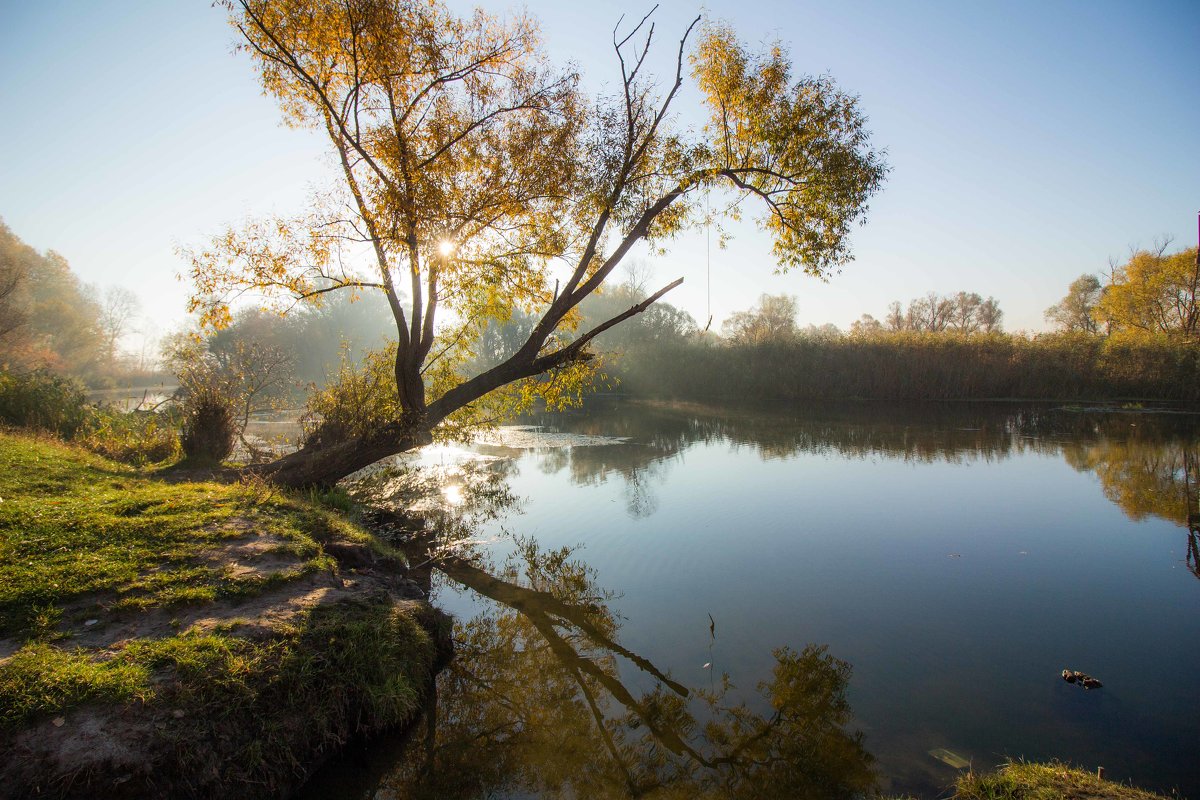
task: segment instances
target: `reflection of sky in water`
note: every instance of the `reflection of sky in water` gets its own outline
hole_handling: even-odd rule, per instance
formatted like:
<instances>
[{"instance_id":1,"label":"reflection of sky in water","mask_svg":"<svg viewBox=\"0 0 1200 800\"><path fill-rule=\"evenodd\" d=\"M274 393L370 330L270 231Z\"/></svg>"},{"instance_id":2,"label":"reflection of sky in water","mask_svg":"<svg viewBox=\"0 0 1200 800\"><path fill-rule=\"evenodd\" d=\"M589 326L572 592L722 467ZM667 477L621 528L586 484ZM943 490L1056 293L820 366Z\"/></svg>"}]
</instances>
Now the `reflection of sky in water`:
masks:
<instances>
[{"instance_id":1,"label":"reflection of sky in water","mask_svg":"<svg viewBox=\"0 0 1200 800\"><path fill-rule=\"evenodd\" d=\"M535 449L609 446L623 443L626 439L622 437L592 435L554 430L539 426L503 426L479 436L478 444L514 449Z\"/></svg>"},{"instance_id":2,"label":"reflection of sky in water","mask_svg":"<svg viewBox=\"0 0 1200 800\"><path fill-rule=\"evenodd\" d=\"M620 408L566 419L565 425L589 437L611 434L626 443L564 448L535 444L507 449L512 493L527 500L523 513L492 524L535 538L543 549L585 543L577 555L597 571L597 584L617 594L610 607L625 619L620 642L689 684L707 684L706 661L747 691L768 674L774 647L818 642L855 666L849 697L868 744L898 788L947 785L955 771L927 754L944 747L986 767L1010 757L1068 759L1139 783L1196 794L1200 787L1189 745L1197 740L1200 687L1188 676L1200 662L1200 583L1185 568L1186 531L1160 513L1133 520L1105 494L1129 509L1156 499L1128 498L1137 477L1179 446L1176 433L1157 440L1123 422L1100 430L1071 418L1065 429L1013 430L1010 410L969 420L894 420L880 427L845 418L819 424L778 419L704 422L701 415ZM437 601L466 619L482 606L469 593L442 588ZM1065 666L1101 677L1106 688L1086 694L1056 678ZM716 623L716 642L709 638L709 613ZM445 465L451 456L421 454ZM643 679L631 670L631 687Z\"/></svg>"}]
</instances>

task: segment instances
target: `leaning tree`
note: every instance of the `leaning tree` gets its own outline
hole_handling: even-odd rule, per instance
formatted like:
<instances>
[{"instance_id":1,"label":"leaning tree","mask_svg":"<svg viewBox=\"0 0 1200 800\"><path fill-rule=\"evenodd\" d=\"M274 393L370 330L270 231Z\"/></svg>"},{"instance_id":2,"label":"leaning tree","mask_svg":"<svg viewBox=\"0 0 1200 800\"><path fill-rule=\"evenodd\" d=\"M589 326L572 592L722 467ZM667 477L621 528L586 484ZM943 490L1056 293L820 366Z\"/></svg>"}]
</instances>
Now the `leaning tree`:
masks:
<instances>
[{"instance_id":1,"label":"leaning tree","mask_svg":"<svg viewBox=\"0 0 1200 800\"><path fill-rule=\"evenodd\" d=\"M278 305L317 301L328 292L382 292L396 321L396 340L386 355L387 381L366 382L377 396L367 424L316 432L300 450L257 469L278 483L295 486L328 484L378 459L428 443L437 432L480 418L497 396L560 398L588 373L593 338L651 306L682 278L590 329L579 329L578 305L605 282L638 241L661 249L673 236L706 221L703 199L711 189L728 202L720 216L736 216L746 203L757 203L780 272L794 267L824 277L849 259L847 236L887 171L881 154L872 148L858 102L826 77L793 77L789 57L779 45L754 54L726 26L694 20L674 50L673 75L659 86L646 72L656 29L649 15L612 38L621 80L615 92L594 99L583 95L576 73L547 63L534 21L523 16L501 19L481 11L459 18L437 0L228 0L225 4L267 92L278 100L288 122L325 133L341 174L336 188L316 198L304 218L258 221L227 231L190 255L194 311L217 328L229 320L230 304L249 294ZM490 320L506 319L517 309L537 316L529 336L501 362L476 374L462 374L474 339ZM671 109L690 71L709 118L697 129L683 125ZM346 265L355 252L365 254L369 271ZM369 402L360 391L351 404Z\"/></svg>"}]
</instances>

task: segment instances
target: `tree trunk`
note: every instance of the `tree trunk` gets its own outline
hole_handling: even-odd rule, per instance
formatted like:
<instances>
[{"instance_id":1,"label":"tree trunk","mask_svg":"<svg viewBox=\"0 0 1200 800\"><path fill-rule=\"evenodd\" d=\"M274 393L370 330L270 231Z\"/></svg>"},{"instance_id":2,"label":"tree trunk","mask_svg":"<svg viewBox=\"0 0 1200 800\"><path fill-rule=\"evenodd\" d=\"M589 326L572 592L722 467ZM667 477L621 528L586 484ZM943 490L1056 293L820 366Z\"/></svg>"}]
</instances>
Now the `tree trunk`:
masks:
<instances>
[{"instance_id":1,"label":"tree trunk","mask_svg":"<svg viewBox=\"0 0 1200 800\"><path fill-rule=\"evenodd\" d=\"M246 467L245 472L260 476L278 485L290 488L329 488L348 475L380 460L431 443L432 436L424 430L402 432L394 428L374 435L368 439L352 438L330 444L307 446L268 463Z\"/></svg>"},{"instance_id":2,"label":"tree trunk","mask_svg":"<svg viewBox=\"0 0 1200 800\"><path fill-rule=\"evenodd\" d=\"M642 313L665 294L682 283L680 277L646 299L594 328L554 352L539 356L540 345L547 333L539 340L535 332L524 347L506 361L453 387L432 403L426 404L423 397L424 387L418 363L400 357L401 347L394 365L398 394L406 411L404 422L391 424L367 437L310 445L267 464L250 466L245 470L289 488L329 487L348 475L379 460L432 442L431 431L449 415L502 386L547 372L569 363L590 360L593 356L585 348L595 337L625 320ZM557 312L552 308L542 322L553 312L563 316L571 306L565 306ZM558 322L546 326L546 331L552 331Z\"/></svg>"}]
</instances>

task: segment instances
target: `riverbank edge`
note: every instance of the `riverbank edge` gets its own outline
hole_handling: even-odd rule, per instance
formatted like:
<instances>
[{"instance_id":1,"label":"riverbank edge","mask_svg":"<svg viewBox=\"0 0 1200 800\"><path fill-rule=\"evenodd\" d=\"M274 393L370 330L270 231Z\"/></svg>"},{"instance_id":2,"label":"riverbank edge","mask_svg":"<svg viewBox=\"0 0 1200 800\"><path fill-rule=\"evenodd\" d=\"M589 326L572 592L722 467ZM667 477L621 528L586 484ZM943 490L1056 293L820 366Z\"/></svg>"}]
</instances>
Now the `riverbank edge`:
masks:
<instances>
[{"instance_id":1,"label":"riverbank edge","mask_svg":"<svg viewBox=\"0 0 1200 800\"><path fill-rule=\"evenodd\" d=\"M966 774L957 780L953 800L1103 800L1170 800L1165 796L1100 777L1095 773L1057 761L1045 762L1012 761L985 772Z\"/></svg>"},{"instance_id":2,"label":"riverbank edge","mask_svg":"<svg viewBox=\"0 0 1200 800\"><path fill-rule=\"evenodd\" d=\"M452 656L451 623L404 574L399 555L343 514L301 497L262 496L263 489L191 480L177 473L134 471L54 439L0 430L0 471L15 477L0 480L0 549L6 562L25 565L20 588L0 565L5 629L0 632L0 798L277 797L292 792L349 740L402 729L417 722L436 676ZM183 565L216 564L223 579L215 600L123 607L127 585L73 597L56 597L53 585L28 587L30 568L47 559L46 582L60 582L49 555L19 540L45 537L41 509L64 506L59 526L67 533L92 521L84 512L71 518L72 492L54 484L55 472L62 481L88 479L84 494L108 479L129 487L127 504L136 507L147 495L177 497L201 491L225 507L204 517L204 536L224 522L233 529ZM256 501L272 506L271 532L251 528ZM54 559L103 559L104 553L84 546L71 553L58 548ZM13 619L40 619L40 625L13 632ZM295 541L276 541L282 519ZM118 528L104 531L114 540L129 532ZM167 559L150 571L180 566Z\"/></svg>"}]
</instances>

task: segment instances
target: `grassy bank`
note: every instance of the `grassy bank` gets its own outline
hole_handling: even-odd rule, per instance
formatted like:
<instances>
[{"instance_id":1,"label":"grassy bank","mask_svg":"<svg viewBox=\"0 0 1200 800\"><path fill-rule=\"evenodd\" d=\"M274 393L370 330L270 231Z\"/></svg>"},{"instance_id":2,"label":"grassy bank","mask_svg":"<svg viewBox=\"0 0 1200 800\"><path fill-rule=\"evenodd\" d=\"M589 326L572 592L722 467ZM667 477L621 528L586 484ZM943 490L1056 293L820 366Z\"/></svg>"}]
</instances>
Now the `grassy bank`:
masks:
<instances>
[{"instance_id":1,"label":"grassy bank","mask_svg":"<svg viewBox=\"0 0 1200 800\"><path fill-rule=\"evenodd\" d=\"M959 779L954 800L1168 800L1163 796L1099 778L1094 774L1058 763L1035 763L1014 762L1005 765L991 773L971 773Z\"/></svg>"},{"instance_id":2,"label":"grassy bank","mask_svg":"<svg viewBox=\"0 0 1200 800\"><path fill-rule=\"evenodd\" d=\"M0 432L0 796L273 796L303 780L322 758L352 736L402 724L414 718L439 656L439 619L396 572L397 558L361 528L316 502L288 496L261 485L228 485L190 480L172 472L146 474L50 439Z\"/></svg>"},{"instance_id":3,"label":"grassy bank","mask_svg":"<svg viewBox=\"0 0 1200 800\"><path fill-rule=\"evenodd\" d=\"M806 400L875 399L888 400L1009 399L1107 400L1127 399L1200 403L1200 346L1166 338L1124 338L1049 334L1029 337L1001 334L964 336L952 334L898 333L866 336L810 337L751 345L708 343L686 340L634 349L606 363L606 370L618 378L622 391L641 396L691 399L749 397Z\"/></svg>"}]
</instances>

